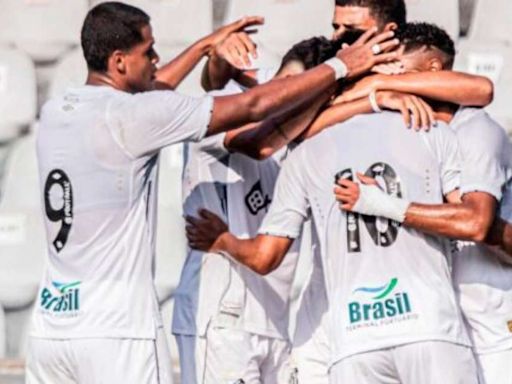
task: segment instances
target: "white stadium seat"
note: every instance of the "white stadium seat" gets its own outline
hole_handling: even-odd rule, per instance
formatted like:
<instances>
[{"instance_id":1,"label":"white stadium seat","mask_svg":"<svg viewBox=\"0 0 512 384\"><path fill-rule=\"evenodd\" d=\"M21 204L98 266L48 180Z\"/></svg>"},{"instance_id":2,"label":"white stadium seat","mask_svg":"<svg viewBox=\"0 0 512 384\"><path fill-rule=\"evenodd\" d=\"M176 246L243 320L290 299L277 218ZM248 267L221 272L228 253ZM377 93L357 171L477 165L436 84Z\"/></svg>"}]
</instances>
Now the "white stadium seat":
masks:
<instances>
[{"instance_id":1,"label":"white stadium seat","mask_svg":"<svg viewBox=\"0 0 512 384\"><path fill-rule=\"evenodd\" d=\"M80 32L83 21L88 9L88 0L1 0L0 24L3 30L0 34L0 40L12 43L29 54L35 61L53 61L72 46L79 44L80 40Z\"/></svg>"},{"instance_id":2,"label":"white stadium seat","mask_svg":"<svg viewBox=\"0 0 512 384\"><path fill-rule=\"evenodd\" d=\"M472 25L470 29L469 36L472 40L487 41L493 41L512 42L512 6L510 0L477 0L477 2L474 13Z\"/></svg>"},{"instance_id":3,"label":"white stadium seat","mask_svg":"<svg viewBox=\"0 0 512 384\"><path fill-rule=\"evenodd\" d=\"M35 119L37 106L36 76L35 71L34 64L27 55L13 48L0 48L0 142L5 142L14 138Z\"/></svg>"},{"instance_id":4,"label":"white stadium seat","mask_svg":"<svg viewBox=\"0 0 512 384\"><path fill-rule=\"evenodd\" d=\"M455 69L462 71L489 77L494 82L495 88L495 93L494 102L487 109L493 118L495 118L509 133L512 132L512 109L510 106L510 100L512 100L512 71L509 69L512 64L512 47L506 44L494 43L489 42L485 43L476 42L468 40L460 43L458 47L458 53L455 64Z\"/></svg>"},{"instance_id":5,"label":"white stadium seat","mask_svg":"<svg viewBox=\"0 0 512 384\"><path fill-rule=\"evenodd\" d=\"M177 144L162 150L160 161L159 188L157 237L156 254L156 284L158 297L161 303L169 299L177 286L186 254L186 242L182 212L181 183L183 163L183 144Z\"/></svg>"},{"instance_id":6,"label":"white stadium seat","mask_svg":"<svg viewBox=\"0 0 512 384\"><path fill-rule=\"evenodd\" d=\"M123 0L122 2L138 7L145 11L151 18L151 22L156 40L159 45L187 45L210 33L213 29L213 17L211 0ZM91 0L93 6L105 1L103 0Z\"/></svg>"},{"instance_id":7,"label":"white stadium seat","mask_svg":"<svg viewBox=\"0 0 512 384\"><path fill-rule=\"evenodd\" d=\"M446 30L455 42L458 40L460 31L459 4L458 0L405 0L407 8L407 21L420 21L433 23Z\"/></svg>"},{"instance_id":8,"label":"white stadium seat","mask_svg":"<svg viewBox=\"0 0 512 384\"><path fill-rule=\"evenodd\" d=\"M84 85L87 77L87 66L81 48L76 48L62 57L57 64L54 70L53 76L50 82L48 93L48 98L52 98L64 93L68 87L72 87Z\"/></svg>"},{"instance_id":9,"label":"white stadium seat","mask_svg":"<svg viewBox=\"0 0 512 384\"><path fill-rule=\"evenodd\" d=\"M317 36L328 36L332 35L331 23L335 0L230 0L226 17L226 22L230 22L246 15L265 16L265 25L259 29L258 33L252 36L256 42L260 43L267 49L282 57L291 46L305 39Z\"/></svg>"}]
</instances>

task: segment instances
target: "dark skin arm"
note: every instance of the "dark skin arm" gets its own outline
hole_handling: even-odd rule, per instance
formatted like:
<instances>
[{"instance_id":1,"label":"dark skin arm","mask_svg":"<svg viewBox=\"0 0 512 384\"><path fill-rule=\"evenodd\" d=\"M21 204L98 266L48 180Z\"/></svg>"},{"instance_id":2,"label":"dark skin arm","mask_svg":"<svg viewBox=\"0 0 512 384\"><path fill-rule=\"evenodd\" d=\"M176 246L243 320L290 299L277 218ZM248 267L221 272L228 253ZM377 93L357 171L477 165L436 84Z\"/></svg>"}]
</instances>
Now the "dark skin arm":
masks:
<instances>
[{"instance_id":1,"label":"dark skin arm","mask_svg":"<svg viewBox=\"0 0 512 384\"><path fill-rule=\"evenodd\" d=\"M493 224L493 225L485 242L490 245L496 246L507 254L512 256L512 224L498 217L497 217Z\"/></svg>"},{"instance_id":2,"label":"dark skin arm","mask_svg":"<svg viewBox=\"0 0 512 384\"><path fill-rule=\"evenodd\" d=\"M191 248L200 250L204 252L212 252L216 253L225 252L238 262L244 265L259 274L264 275L268 274L277 268L281 263L293 242L293 239L267 235L259 235L251 239L239 239L229 232L226 224L216 215L206 210L199 211L199 218L187 216L187 237Z\"/></svg>"},{"instance_id":3,"label":"dark skin arm","mask_svg":"<svg viewBox=\"0 0 512 384\"><path fill-rule=\"evenodd\" d=\"M269 116L287 111L317 98L335 84L334 70L327 65L323 64L304 73L299 75L273 81L263 85L255 87L244 93L239 95L219 97L214 98L214 105L211 120L208 128L207 135L212 135L251 123L263 120ZM393 60L398 56L396 52L383 53L375 56L370 48L375 44L379 44L384 52L388 51L399 45L396 39L390 40L394 33L388 32L372 37L376 29L367 32L353 45L338 52L337 57L343 61L347 68L347 78L354 78L368 71L378 62L388 62Z\"/></svg>"}]
</instances>

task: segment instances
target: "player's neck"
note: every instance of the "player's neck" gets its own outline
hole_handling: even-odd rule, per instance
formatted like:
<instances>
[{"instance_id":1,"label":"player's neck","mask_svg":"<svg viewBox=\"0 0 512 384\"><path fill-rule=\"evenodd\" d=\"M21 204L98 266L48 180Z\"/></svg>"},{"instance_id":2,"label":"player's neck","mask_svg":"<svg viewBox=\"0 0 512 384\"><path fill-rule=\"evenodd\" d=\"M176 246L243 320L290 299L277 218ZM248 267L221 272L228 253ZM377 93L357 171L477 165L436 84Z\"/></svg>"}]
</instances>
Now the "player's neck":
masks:
<instances>
[{"instance_id":1,"label":"player's neck","mask_svg":"<svg viewBox=\"0 0 512 384\"><path fill-rule=\"evenodd\" d=\"M121 84L113 78L106 73L97 72L93 71L89 71L87 76L86 85L99 86L107 86L123 91L128 92L128 90Z\"/></svg>"}]
</instances>

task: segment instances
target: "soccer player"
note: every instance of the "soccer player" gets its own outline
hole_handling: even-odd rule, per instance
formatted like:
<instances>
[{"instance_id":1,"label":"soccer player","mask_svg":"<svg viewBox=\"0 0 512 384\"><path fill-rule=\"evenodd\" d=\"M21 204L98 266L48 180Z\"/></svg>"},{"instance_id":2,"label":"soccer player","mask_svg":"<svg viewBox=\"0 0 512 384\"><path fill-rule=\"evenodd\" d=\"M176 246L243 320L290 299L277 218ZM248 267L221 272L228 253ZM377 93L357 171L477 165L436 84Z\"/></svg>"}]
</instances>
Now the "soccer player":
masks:
<instances>
[{"instance_id":1,"label":"soccer player","mask_svg":"<svg viewBox=\"0 0 512 384\"><path fill-rule=\"evenodd\" d=\"M512 374L508 362L512 355L512 267L502 261L501 255L484 245L470 242L466 240L481 242L485 240L495 217L496 208L505 193L509 195L512 181L512 146L504 131L485 111L475 108L445 108L443 115L457 135L463 160L460 193L461 205L457 194L447 205L429 206L412 203L405 212L404 225L427 232L465 240L459 242L453 260L453 277L460 304L466 319L485 383L490 384L508 383ZM406 71L434 71L451 69L455 52L447 34L435 26L426 24L409 24L401 34L403 43L402 65ZM372 208L366 210L363 206L368 197L365 191L366 187L344 182L344 188L339 189L337 195L344 208L352 211L387 216L377 209L377 205L382 206L383 201L378 203L372 198ZM510 209L505 201L500 208L499 215L502 219L511 220ZM379 192L375 188L369 187L371 192Z\"/></svg>"},{"instance_id":2,"label":"soccer player","mask_svg":"<svg viewBox=\"0 0 512 384\"><path fill-rule=\"evenodd\" d=\"M383 180L393 195L402 198L404 206L412 195L415 200L438 204L458 187L459 162L455 137L444 124L427 134L408 131L397 114L385 113L357 117L329 129L305 142L290 155L280 173L272 203L257 237L245 240L235 237L218 217L210 213L203 213L203 219L189 218L188 236L191 246L199 249L228 253L235 259L259 273L268 274L279 266L293 241L300 233L303 222L311 216L319 240L329 305L328 312L331 352L330 379L332 383L477 383L477 369L452 286L448 261L450 247L446 240L399 227L400 216L387 221L340 212L332 193L335 179L355 177L356 169L362 168ZM423 179L429 174L428 183Z\"/></svg>"},{"instance_id":3,"label":"soccer player","mask_svg":"<svg viewBox=\"0 0 512 384\"><path fill-rule=\"evenodd\" d=\"M339 78L358 76L376 64L396 58L396 53L375 53L393 48L398 43L389 34L372 37L374 30L364 36L353 46L338 53L335 59L301 75L276 81L235 96L193 98L179 95L171 91L155 91L155 81L164 82L181 75L172 75L174 70L183 73L183 68L164 67L160 72L155 69L158 61L148 16L139 9L122 3L106 2L91 9L84 22L81 39L88 72L86 85L66 92L63 96L51 100L43 107L37 141L37 148L48 239L49 262L41 284L34 315L27 369L27 383L89 383L108 382L141 383L171 382L170 362L162 336L162 328L153 281L156 187L159 149L173 143L196 140L270 116L314 99L333 86ZM220 36L215 35L200 42L206 53ZM196 53L192 48L177 63L194 63Z\"/></svg>"}]
</instances>

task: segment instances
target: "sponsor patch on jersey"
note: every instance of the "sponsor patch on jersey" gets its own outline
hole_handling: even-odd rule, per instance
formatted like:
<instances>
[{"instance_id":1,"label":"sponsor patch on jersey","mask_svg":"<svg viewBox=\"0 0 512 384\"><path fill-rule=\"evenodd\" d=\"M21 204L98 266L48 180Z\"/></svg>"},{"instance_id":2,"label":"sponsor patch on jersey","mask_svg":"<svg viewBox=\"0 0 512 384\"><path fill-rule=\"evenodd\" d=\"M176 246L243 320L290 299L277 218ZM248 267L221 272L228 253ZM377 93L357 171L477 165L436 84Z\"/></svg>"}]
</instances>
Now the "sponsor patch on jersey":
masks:
<instances>
[{"instance_id":1,"label":"sponsor patch on jersey","mask_svg":"<svg viewBox=\"0 0 512 384\"><path fill-rule=\"evenodd\" d=\"M381 286L373 287L359 287L353 290L354 300L350 301L347 307L349 324L347 331L354 331L361 328L376 327L384 326L390 324L417 319L418 315L414 313L409 293L399 289L399 282L398 278L392 278L388 283Z\"/></svg>"},{"instance_id":2,"label":"sponsor patch on jersey","mask_svg":"<svg viewBox=\"0 0 512 384\"><path fill-rule=\"evenodd\" d=\"M40 297L40 309L46 313L50 313L54 315L63 317L76 315L80 309L80 288L81 282L77 281L69 283L64 283L53 281L51 287L45 287L41 290Z\"/></svg>"},{"instance_id":3,"label":"sponsor patch on jersey","mask_svg":"<svg viewBox=\"0 0 512 384\"><path fill-rule=\"evenodd\" d=\"M264 210L269 206L271 202L271 198L267 195L264 194L260 181L257 181L248 193L245 198L245 202L247 207L252 215L257 215L260 210Z\"/></svg>"}]
</instances>

